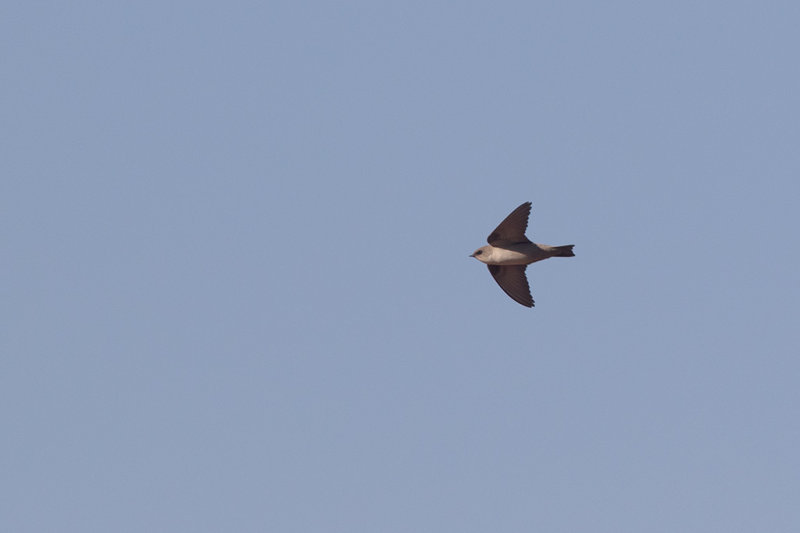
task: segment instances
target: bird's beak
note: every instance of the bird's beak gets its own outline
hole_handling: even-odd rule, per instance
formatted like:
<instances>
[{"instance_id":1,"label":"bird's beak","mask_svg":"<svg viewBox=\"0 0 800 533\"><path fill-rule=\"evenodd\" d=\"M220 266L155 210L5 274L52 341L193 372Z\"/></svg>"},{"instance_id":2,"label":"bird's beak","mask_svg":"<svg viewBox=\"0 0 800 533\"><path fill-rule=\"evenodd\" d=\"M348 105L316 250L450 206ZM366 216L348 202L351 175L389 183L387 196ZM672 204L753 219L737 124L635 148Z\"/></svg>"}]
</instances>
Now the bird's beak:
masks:
<instances>
[{"instance_id":1,"label":"bird's beak","mask_svg":"<svg viewBox=\"0 0 800 533\"><path fill-rule=\"evenodd\" d=\"M474 252L473 254L471 254L467 257L474 257L475 256Z\"/></svg>"}]
</instances>

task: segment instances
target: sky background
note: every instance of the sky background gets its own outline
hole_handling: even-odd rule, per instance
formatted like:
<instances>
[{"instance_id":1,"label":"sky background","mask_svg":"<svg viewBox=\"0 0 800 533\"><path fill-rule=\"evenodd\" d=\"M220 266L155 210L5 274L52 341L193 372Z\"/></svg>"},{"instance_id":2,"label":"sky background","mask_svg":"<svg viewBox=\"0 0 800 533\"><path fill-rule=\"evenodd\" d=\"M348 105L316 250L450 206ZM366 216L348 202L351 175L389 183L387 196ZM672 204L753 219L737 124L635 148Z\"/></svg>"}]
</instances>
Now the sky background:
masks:
<instances>
[{"instance_id":1,"label":"sky background","mask_svg":"<svg viewBox=\"0 0 800 533\"><path fill-rule=\"evenodd\" d=\"M800 532L800 286L798 238L800 191L800 3L787 1L331 2L79 2L9 2L0 7L0 217L0 299L0 530L12 532L488 532ZM576 258L547 260L527 269L536 307L527 310L502 294L484 265L468 257L506 215L525 200L534 203L528 235L537 242L575 245Z\"/></svg>"}]
</instances>

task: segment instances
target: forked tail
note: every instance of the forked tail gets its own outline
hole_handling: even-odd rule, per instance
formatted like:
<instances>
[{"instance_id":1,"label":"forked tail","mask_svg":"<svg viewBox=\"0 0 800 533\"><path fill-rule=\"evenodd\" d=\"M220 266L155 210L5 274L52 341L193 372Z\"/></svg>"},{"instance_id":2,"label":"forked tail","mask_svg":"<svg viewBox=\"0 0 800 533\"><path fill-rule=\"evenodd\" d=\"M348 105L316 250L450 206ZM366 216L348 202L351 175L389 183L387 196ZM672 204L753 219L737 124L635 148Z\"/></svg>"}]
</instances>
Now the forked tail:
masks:
<instances>
[{"instance_id":1,"label":"forked tail","mask_svg":"<svg viewBox=\"0 0 800 533\"><path fill-rule=\"evenodd\" d=\"M552 257L572 257L575 255L572 250L575 245L565 245L563 246L558 246L553 248L554 253Z\"/></svg>"}]
</instances>

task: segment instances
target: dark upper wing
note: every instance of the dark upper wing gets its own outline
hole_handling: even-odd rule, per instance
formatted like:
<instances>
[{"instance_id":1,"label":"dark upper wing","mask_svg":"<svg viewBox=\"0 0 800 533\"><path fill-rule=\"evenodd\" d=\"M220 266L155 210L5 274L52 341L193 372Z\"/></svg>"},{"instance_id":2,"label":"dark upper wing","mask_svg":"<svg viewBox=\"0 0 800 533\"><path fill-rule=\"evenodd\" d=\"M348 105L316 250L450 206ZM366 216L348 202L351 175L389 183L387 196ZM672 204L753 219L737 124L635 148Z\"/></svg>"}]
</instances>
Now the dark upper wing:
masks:
<instances>
[{"instance_id":1,"label":"dark upper wing","mask_svg":"<svg viewBox=\"0 0 800 533\"><path fill-rule=\"evenodd\" d=\"M514 300L524 306L529 307L534 307L534 301L531 296L529 287L525 272L526 265L508 265L504 266L494 265L487 265L490 272L498 284L504 291L509 296Z\"/></svg>"},{"instance_id":2,"label":"dark upper wing","mask_svg":"<svg viewBox=\"0 0 800 533\"><path fill-rule=\"evenodd\" d=\"M495 245L497 243L508 243L531 242L525 237L525 233L531 208L531 202L526 202L521 205L505 218L489 236L488 239L489 244Z\"/></svg>"}]
</instances>

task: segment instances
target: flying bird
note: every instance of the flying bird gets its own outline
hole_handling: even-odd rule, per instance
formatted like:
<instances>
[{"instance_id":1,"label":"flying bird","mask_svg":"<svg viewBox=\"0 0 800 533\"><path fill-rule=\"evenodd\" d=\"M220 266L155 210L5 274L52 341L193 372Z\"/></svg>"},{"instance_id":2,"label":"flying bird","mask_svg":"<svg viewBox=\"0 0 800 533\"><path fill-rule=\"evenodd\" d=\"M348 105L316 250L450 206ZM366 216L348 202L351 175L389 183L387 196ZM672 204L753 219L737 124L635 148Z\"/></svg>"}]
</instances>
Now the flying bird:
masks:
<instances>
[{"instance_id":1,"label":"flying bird","mask_svg":"<svg viewBox=\"0 0 800 533\"><path fill-rule=\"evenodd\" d=\"M552 257L573 257L573 245L555 246L533 243L525 235L532 203L526 201L505 218L489 236L487 240L489 245L479 248L470 256L486 264L492 276L504 292L519 304L528 307L534 306L525 272L527 265L539 261Z\"/></svg>"}]
</instances>

